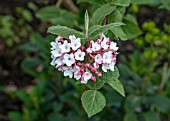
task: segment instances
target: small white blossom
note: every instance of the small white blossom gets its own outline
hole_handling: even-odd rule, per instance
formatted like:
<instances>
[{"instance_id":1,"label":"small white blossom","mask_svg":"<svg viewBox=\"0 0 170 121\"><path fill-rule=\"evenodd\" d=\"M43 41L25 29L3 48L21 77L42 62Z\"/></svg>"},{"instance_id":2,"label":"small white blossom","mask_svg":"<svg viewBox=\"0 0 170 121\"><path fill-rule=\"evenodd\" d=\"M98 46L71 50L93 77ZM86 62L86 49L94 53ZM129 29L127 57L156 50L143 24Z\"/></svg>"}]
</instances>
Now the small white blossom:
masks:
<instances>
[{"instance_id":1,"label":"small white blossom","mask_svg":"<svg viewBox=\"0 0 170 121\"><path fill-rule=\"evenodd\" d=\"M117 51L119 47L116 47L117 43L113 42L111 42L110 47L110 49Z\"/></svg>"},{"instance_id":2,"label":"small white blossom","mask_svg":"<svg viewBox=\"0 0 170 121\"><path fill-rule=\"evenodd\" d=\"M69 44L67 40L65 40L63 44L58 47L60 48L62 53L70 52L70 42Z\"/></svg>"},{"instance_id":3,"label":"small white blossom","mask_svg":"<svg viewBox=\"0 0 170 121\"><path fill-rule=\"evenodd\" d=\"M105 52L103 55L103 63L111 63L112 59L112 52L110 50L109 52Z\"/></svg>"},{"instance_id":4,"label":"small white blossom","mask_svg":"<svg viewBox=\"0 0 170 121\"><path fill-rule=\"evenodd\" d=\"M113 62L112 61L109 65L110 70L113 71L114 71L114 69L115 63Z\"/></svg>"},{"instance_id":5,"label":"small white blossom","mask_svg":"<svg viewBox=\"0 0 170 121\"><path fill-rule=\"evenodd\" d=\"M75 35L70 35L69 38L71 41L71 42L75 40L76 40L76 39Z\"/></svg>"},{"instance_id":6,"label":"small white blossom","mask_svg":"<svg viewBox=\"0 0 170 121\"><path fill-rule=\"evenodd\" d=\"M70 54L65 54L64 56L65 62L67 66L72 66L70 65L74 64L75 60L74 58L74 54L72 53Z\"/></svg>"},{"instance_id":7,"label":"small white blossom","mask_svg":"<svg viewBox=\"0 0 170 121\"><path fill-rule=\"evenodd\" d=\"M73 50L77 50L81 45L80 38L76 38L78 39L71 41L71 46Z\"/></svg>"},{"instance_id":8,"label":"small white blossom","mask_svg":"<svg viewBox=\"0 0 170 121\"><path fill-rule=\"evenodd\" d=\"M83 61L84 60L85 52L82 52L79 48L75 54L75 59L78 60Z\"/></svg>"},{"instance_id":9,"label":"small white blossom","mask_svg":"<svg viewBox=\"0 0 170 121\"><path fill-rule=\"evenodd\" d=\"M62 55L61 50L60 48L56 48L56 49L51 51L51 52L54 57L58 57Z\"/></svg>"},{"instance_id":10,"label":"small white blossom","mask_svg":"<svg viewBox=\"0 0 170 121\"><path fill-rule=\"evenodd\" d=\"M100 50L101 48L100 43L99 45L96 41L95 44L93 41L92 45L92 49L94 52Z\"/></svg>"},{"instance_id":11,"label":"small white blossom","mask_svg":"<svg viewBox=\"0 0 170 121\"><path fill-rule=\"evenodd\" d=\"M52 42L50 43L52 47L51 46L51 50L53 50L57 48L58 46L56 42Z\"/></svg>"},{"instance_id":12,"label":"small white blossom","mask_svg":"<svg viewBox=\"0 0 170 121\"><path fill-rule=\"evenodd\" d=\"M83 75L83 80L81 80L81 83L87 83L90 78L91 80L92 74L89 72L85 72Z\"/></svg>"},{"instance_id":13,"label":"small white blossom","mask_svg":"<svg viewBox=\"0 0 170 121\"><path fill-rule=\"evenodd\" d=\"M102 70L105 72L107 72L108 69L110 69L110 65L106 63L105 63L103 64L102 65Z\"/></svg>"},{"instance_id":14,"label":"small white blossom","mask_svg":"<svg viewBox=\"0 0 170 121\"><path fill-rule=\"evenodd\" d=\"M99 54L98 53L95 57L95 62L99 63L97 64L102 64L103 60L102 56Z\"/></svg>"},{"instance_id":15,"label":"small white blossom","mask_svg":"<svg viewBox=\"0 0 170 121\"><path fill-rule=\"evenodd\" d=\"M63 63L63 57L60 57L55 60L56 68L62 65Z\"/></svg>"},{"instance_id":16,"label":"small white blossom","mask_svg":"<svg viewBox=\"0 0 170 121\"><path fill-rule=\"evenodd\" d=\"M109 40L109 38L104 38L102 42L101 43L101 47L106 50L107 48L108 50L109 45L107 43Z\"/></svg>"},{"instance_id":17,"label":"small white blossom","mask_svg":"<svg viewBox=\"0 0 170 121\"><path fill-rule=\"evenodd\" d=\"M50 64L53 66L55 65L55 57L51 62Z\"/></svg>"},{"instance_id":18,"label":"small white blossom","mask_svg":"<svg viewBox=\"0 0 170 121\"><path fill-rule=\"evenodd\" d=\"M73 76L73 71L72 67L63 67L64 72L64 76L69 76L71 79Z\"/></svg>"},{"instance_id":19,"label":"small white blossom","mask_svg":"<svg viewBox=\"0 0 170 121\"><path fill-rule=\"evenodd\" d=\"M86 49L87 54L88 53L92 53L92 49L90 47Z\"/></svg>"}]
</instances>

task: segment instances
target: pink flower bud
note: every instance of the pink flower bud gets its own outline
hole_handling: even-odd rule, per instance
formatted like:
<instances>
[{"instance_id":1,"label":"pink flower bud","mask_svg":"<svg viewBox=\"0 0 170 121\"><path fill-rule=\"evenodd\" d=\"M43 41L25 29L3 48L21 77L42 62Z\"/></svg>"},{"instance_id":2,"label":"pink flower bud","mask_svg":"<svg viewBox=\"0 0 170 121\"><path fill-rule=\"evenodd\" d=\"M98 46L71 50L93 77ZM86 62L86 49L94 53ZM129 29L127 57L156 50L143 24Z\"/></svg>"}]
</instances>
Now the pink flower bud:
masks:
<instances>
[{"instance_id":1,"label":"pink flower bud","mask_svg":"<svg viewBox=\"0 0 170 121\"><path fill-rule=\"evenodd\" d=\"M85 47L83 46L81 46L81 51L84 51Z\"/></svg>"},{"instance_id":2,"label":"pink flower bud","mask_svg":"<svg viewBox=\"0 0 170 121\"><path fill-rule=\"evenodd\" d=\"M101 53L102 51L103 50L98 50L98 53Z\"/></svg>"},{"instance_id":3,"label":"pink flower bud","mask_svg":"<svg viewBox=\"0 0 170 121\"><path fill-rule=\"evenodd\" d=\"M110 44L111 42L111 40L109 40L108 39L107 44Z\"/></svg>"},{"instance_id":4,"label":"pink flower bud","mask_svg":"<svg viewBox=\"0 0 170 121\"><path fill-rule=\"evenodd\" d=\"M59 41L63 42L64 41L63 38L59 37Z\"/></svg>"},{"instance_id":5,"label":"pink flower bud","mask_svg":"<svg viewBox=\"0 0 170 121\"><path fill-rule=\"evenodd\" d=\"M79 62L78 61L77 66L81 66L81 63Z\"/></svg>"},{"instance_id":6,"label":"pink flower bud","mask_svg":"<svg viewBox=\"0 0 170 121\"><path fill-rule=\"evenodd\" d=\"M92 76L91 79L92 81L96 82L96 77Z\"/></svg>"},{"instance_id":7,"label":"pink flower bud","mask_svg":"<svg viewBox=\"0 0 170 121\"><path fill-rule=\"evenodd\" d=\"M89 68L90 66L89 62L88 64L87 62L85 65L86 68Z\"/></svg>"},{"instance_id":8,"label":"pink flower bud","mask_svg":"<svg viewBox=\"0 0 170 121\"><path fill-rule=\"evenodd\" d=\"M83 73L80 71L77 73L80 75Z\"/></svg>"},{"instance_id":9,"label":"pink flower bud","mask_svg":"<svg viewBox=\"0 0 170 121\"><path fill-rule=\"evenodd\" d=\"M99 72L97 73L100 78L102 75L102 74L103 73Z\"/></svg>"},{"instance_id":10,"label":"pink flower bud","mask_svg":"<svg viewBox=\"0 0 170 121\"><path fill-rule=\"evenodd\" d=\"M92 72L96 72L98 70L96 68L92 68Z\"/></svg>"},{"instance_id":11,"label":"pink flower bud","mask_svg":"<svg viewBox=\"0 0 170 121\"><path fill-rule=\"evenodd\" d=\"M84 68L81 68L80 71L81 72L83 73L84 72Z\"/></svg>"},{"instance_id":12,"label":"pink flower bud","mask_svg":"<svg viewBox=\"0 0 170 121\"><path fill-rule=\"evenodd\" d=\"M100 44L101 43L101 39L97 39L97 43Z\"/></svg>"},{"instance_id":13,"label":"pink flower bud","mask_svg":"<svg viewBox=\"0 0 170 121\"><path fill-rule=\"evenodd\" d=\"M91 47L94 42L92 41L90 41L90 45Z\"/></svg>"}]
</instances>

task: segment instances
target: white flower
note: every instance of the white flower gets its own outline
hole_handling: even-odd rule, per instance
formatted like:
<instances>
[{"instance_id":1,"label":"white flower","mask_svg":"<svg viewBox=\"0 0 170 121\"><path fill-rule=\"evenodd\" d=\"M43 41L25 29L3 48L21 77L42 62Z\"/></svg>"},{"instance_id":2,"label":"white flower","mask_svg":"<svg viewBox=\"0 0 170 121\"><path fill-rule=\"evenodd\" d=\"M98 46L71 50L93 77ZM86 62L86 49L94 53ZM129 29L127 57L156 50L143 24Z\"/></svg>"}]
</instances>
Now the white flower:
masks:
<instances>
[{"instance_id":1,"label":"white flower","mask_svg":"<svg viewBox=\"0 0 170 121\"><path fill-rule=\"evenodd\" d=\"M79 80L81 77L81 75L77 73L78 74L74 74L74 78L77 80Z\"/></svg>"},{"instance_id":2,"label":"white flower","mask_svg":"<svg viewBox=\"0 0 170 121\"><path fill-rule=\"evenodd\" d=\"M55 60L56 68L62 65L63 63L63 57L60 57Z\"/></svg>"},{"instance_id":3,"label":"white flower","mask_svg":"<svg viewBox=\"0 0 170 121\"><path fill-rule=\"evenodd\" d=\"M77 50L81 45L80 38L76 38L78 39L71 41L71 46L73 50Z\"/></svg>"},{"instance_id":4,"label":"white flower","mask_svg":"<svg viewBox=\"0 0 170 121\"><path fill-rule=\"evenodd\" d=\"M65 62L67 66L72 66L70 65L74 64L75 60L74 58L74 54L72 53L70 54L65 54L64 57L65 61L63 62Z\"/></svg>"},{"instance_id":5,"label":"white flower","mask_svg":"<svg viewBox=\"0 0 170 121\"><path fill-rule=\"evenodd\" d=\"M100 50L101 48L100 43L99 45L96 41L95 44L93 41L92 45L92 49L94 52Z\"/></svg>"},{"instance_id":6,"label":"white flower","mask_svg":"<svg viewBox=\"0 0 170 121\"><path fill-rule=\"evenodd\" d=\"M51 62L50 64L53 66L55 65L55 57Z\"/></svg>"},{"instance_id":7,"label":"white flower","mask_svg":"<svg viewBox=\"0 0 170 121\"><path fill-rule=\"evenodd\" d=\"M111 42L110 45L110 49L117 51L119 47L116 47L117 43L113 42Z\"/></svg>"},{"instance_id":8,"label":"white flower","mask_svg":"<svg viewBox=\"0 0 170 121\"><path fill-rule=\"evenodd\" d=\"M52 47L51 46L51 50L53 50L57 48L58 47L56 42L52 42L50 43Z\"/></svg>"},{"instance_id":9,"label":"white flower","mask_svg":"<svg viewBox=\"0 0 170 121\"><path fill-rule=\"evenodd\" d=\"M106 63L105 63L103 64L102 65L102 70L105 72L107 72L108 69L110 69L110 65Z\"/></svg>"},{"instance_id":10,"label":"white flower","mask_svg":"<svg viewBox=\"0 0 170 121\"><path fill-rule=\"evenodd\" d=\"M109 40L109 38L104 38L102 42L101 43L101 47L106 50L107 48L108 50L109 45L107 43Z\"/></svg>"},{"instance_id":11,"label":"white flower","mask_svg":"<svg viewBox=\"0 0 170 121\"><path fill-rule=\"evenodd\" d=\"M91 79L92 75L90 72L85 72L83 75L83 81L82 79L81 83L87 83L88 80Z\"/></svg>"},{"instance_id":12,"label":"white flower","mask_svg":"<svg viewBox=\"0 0 170 121\"><path fill-rule=\"evenodd\" d=\"M55 38L55 42L58 43L60 42L58 41L63 41L63 38L61 36L57 36L59 37Z\"/></svg>"},{"instance_id":13,"label":"white flower","mask_svg":"<svg viewBox=\"0 0 170 121\"><path fill-rule=\"evenodd\" d=\"M88 53L92 53L92 49L90 47L86 49L87 54Z\"/></svg>"},{"instance_id":14,"label":"white flower","mask_svg":"<svg viewBox=\"0 0 170 121\"><path fill-rule=\"evenodd\" d=\"M56 49L51 51L51 52L54 57L58 57L62 55L61 50L60 48L56 48Z\"/></svg>"},{"instance_id":15,"label":"white flower","mask_svg":"<svg viewBox=\"0 0 170 121\"><path fill-rule=\"evenodd\" d=\"M73 76L73 71L72 67L63 67L64 72L64 76L69 76L71 79Z\"/></svg>"},{"instance_id":16,"label":"white flower","mask_svg":"<svg viewBox=\"0 0 170 121\"><path fill-rule=\"evenodd\" d=\"M80 71L80 67L78 66L74 66L74 74L76 74Z\"/></svg>"},{"instance_id":17,"label":"white flower","mask_svg":"<svg viewBox=\"0 0 170 121\"><path fill-rule=\"evenodd\" d=\"M109 65L110 70L113 71L114 71L114 69L115 63L113 62L112 61Z\"/></svg>"},{"instance_id":18,"label":"white flower","mask_svg":"<svg viewBox=\"0 0 170 121\"><path fill-rule=\"evenodd\" d=\"M79 48L75 54L75 59L78 60L83 61L84 60L85 52L82 52Z\"/></svg>"},{"instance_id":19,"label":"white flower","mask_svg":"<svg viewBox=\"0 0 170 121\"><path fill-rule=\"evenodd\" d=\"M109 52L105 52L103 55L103 63L111 63L112 59L112 52L110 50Z\"/></svg>"},{"instance_id":20,"label":"white flower","mask_svg":"<svg viewBox=\"0 0 170 121\"><path fill-rule=\"evenodd\" d=\"M94 68L99 68L99 64L95 62L96 63L93 63Z\"/></svg>"},{"instance_id":21,"label":"white flower","mask_svg":"<svg viewBox=\"0 0 170 121\"><path fill-rule=\"evenodd\" d=\"M69 38L71 41L71 42L75 40L76 40L76 39L75 35L70 35Z\"/></svg>"},{"instance_id":22,"label":"white flower","mask_svg":"<svg viewBox=\"0 0 170 121\"><path fill-rule=\"evenodd\" d=\"M69 44L67 40L65 40L63 44L58 47L60 48L62 53L69 52L70 52L70 42Z\"/></svg>"},{"instance_id":23,"label":"white flower","mask_svg":"<svg viewBox=\"0 0 170 121\"><path fill-rule=\"evenodd\" d=\"M79 70L80 72L80 67L79 66L75 66L74 69L74 77L77 81L78 80L81 78L81 74L78 74Z\"/></svg>"},{"instance_id":24,"label":"white flower","mask_svg":"<svg viewBox=\"0 0 170 121\"><path fill-rule=\"evenodd\" d=\"M101 64L103 61L103 59L101 55L99 54L98 53L95 57L95 62L98 62L96 63Z\"/></svg>"}]
</instances>

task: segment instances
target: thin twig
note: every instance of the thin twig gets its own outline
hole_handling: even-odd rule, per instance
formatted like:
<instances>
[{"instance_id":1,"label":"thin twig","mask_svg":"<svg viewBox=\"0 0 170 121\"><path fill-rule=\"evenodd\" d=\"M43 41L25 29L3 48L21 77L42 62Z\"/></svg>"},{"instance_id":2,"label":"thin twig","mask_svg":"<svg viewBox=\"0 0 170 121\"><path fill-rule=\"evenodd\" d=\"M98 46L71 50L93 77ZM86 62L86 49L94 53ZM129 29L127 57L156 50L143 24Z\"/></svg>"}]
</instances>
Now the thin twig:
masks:
<instances>
[{"instance_id":1,"label":"thin twig","mask_svg":"<svg viewBox=\"0 0 170 121\"><path fill-rule=\"evenodd\" d=\"M64 7L74 12L78 13L79 11L78 7L76 6L72 0L64 0L62 4Z\"/></svg>"},{"instance_id":2,"label":"thin twig","mask_svg":"<svg viewBox=\"0 0 170 121\"><path fill-rule=\"evenodd\" d=\"M56 6L59 7L60 7L61 3L62 5L63 0L59 0L56 2Z\"/></svg>"},{"instance_id":3,"label":"thin twig","mask_svg":"<svg viewBox=\"0 0 170 121\"><path fill-rule=\"evenodd\" d=\"M161 82L159 86L159 91L162 91L163 90L166 83L170 76L170 66L168 69L168 65L169 64L165 63L163 69Z\"/></svg>"}]
</instances>

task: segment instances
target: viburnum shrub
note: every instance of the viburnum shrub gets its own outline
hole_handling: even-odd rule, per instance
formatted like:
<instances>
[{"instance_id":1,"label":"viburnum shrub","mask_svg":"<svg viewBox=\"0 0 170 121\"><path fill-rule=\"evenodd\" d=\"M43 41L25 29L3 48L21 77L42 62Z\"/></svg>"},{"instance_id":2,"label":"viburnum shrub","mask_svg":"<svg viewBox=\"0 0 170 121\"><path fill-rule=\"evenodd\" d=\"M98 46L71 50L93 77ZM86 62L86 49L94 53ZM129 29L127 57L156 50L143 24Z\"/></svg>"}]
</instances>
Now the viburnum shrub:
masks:
<instances>
[{"instance_id":1,"label":"viburnum shrub","mask_svg":"<svg viewBox=\"0 0 170 121\"><path fill-rule=\"evenodd\" d=\"M125 24L119 22L111 23L103 26L95 25L89 28L89 17L87 11L85 14L85 33L77 31L73 29L62 26L53 26L48 29L48 32L57 35L56 39L51 43L51 56L52 60L51 64L59 71L63 72L64 76L69 76L70 78L74 78L79 82L87 85L91 89L84 92L81 99L83 106L87 113L89 117L99 112L103 109L106 104L105 98L101 92L97 91L99 89L106 83L112 87L122 95L125 96L123 87L120 81L118 80L119 74L117 67L115 66L116 62L116 58L118 51L117 43L113 41L108 37L104 33L113 27L117 27Z\"/></svg>"}]
</instances>

